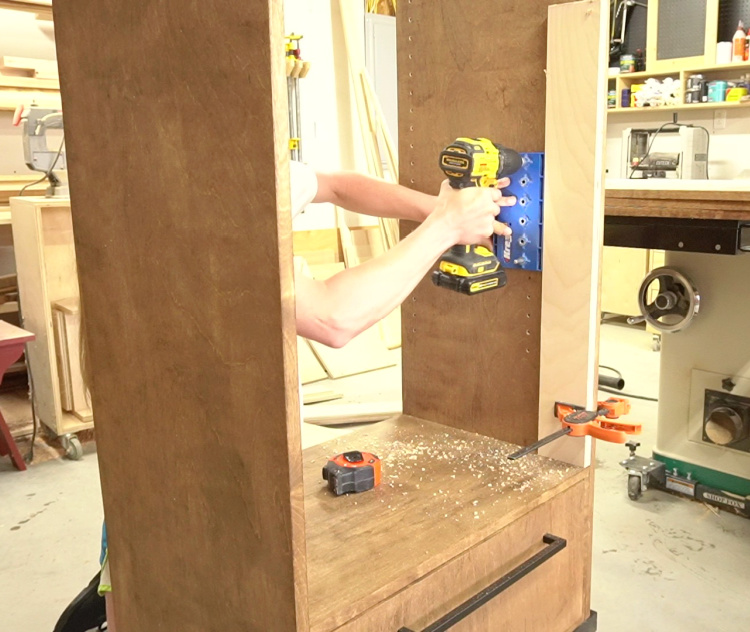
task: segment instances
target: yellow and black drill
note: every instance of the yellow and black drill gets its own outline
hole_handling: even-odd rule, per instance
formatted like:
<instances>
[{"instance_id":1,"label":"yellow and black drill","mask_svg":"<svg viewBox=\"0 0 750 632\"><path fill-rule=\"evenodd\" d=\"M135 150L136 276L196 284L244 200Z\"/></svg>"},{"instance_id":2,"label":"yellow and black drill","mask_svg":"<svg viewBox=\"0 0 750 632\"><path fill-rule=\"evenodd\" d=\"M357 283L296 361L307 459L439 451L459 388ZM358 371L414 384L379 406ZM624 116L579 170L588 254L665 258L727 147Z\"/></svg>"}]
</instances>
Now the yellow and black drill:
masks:
<instances>
[{"instance_id":1,"label":"yellow and black drill","mask_svg":"<svg viewBox=\"0 0 750 632\"><path fill-rule=\"evenodd\" d=\"M482 187L495 187L500 179L511 175L520 169L523 163L522 158L518 152L494 143L484 138L459 138L440 153L440 166L453 188ZM494 253L482 245L457 245L445 252L432 276L435 285L471 295L502 287L506 284L507 280L505 273Z\"/></svg>"}]
</instances>

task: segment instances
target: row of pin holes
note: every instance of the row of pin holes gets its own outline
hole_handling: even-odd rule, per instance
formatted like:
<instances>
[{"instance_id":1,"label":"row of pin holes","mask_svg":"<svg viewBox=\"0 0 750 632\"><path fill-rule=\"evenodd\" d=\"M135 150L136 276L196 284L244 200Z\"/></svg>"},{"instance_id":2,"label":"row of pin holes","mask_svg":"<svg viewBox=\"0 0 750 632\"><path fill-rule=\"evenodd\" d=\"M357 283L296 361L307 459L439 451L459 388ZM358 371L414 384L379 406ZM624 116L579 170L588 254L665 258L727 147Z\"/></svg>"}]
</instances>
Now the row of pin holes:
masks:
<instances>
[{"instance_id":1,"label":"row of pin holes","mask_svg":"<svg viewBox=\"0 0 750 632\"><path fill-rule=\"evenodd\" d=\"M526 329L526 335L529 336L531 335L530 329ZM525 350L527 354L530 354L530 349L527 347ZM530 312L527 312L526 316L528 320L529 318L530 320ZM531 297L528 293L526 298L530 301Z\"/></svg>"},{"instance_id":2,"label":"row of pin holes","mask_svg":"<svg viewBox=\"0 0 750 632\"><path fill-rule=\"evenodd\" d=\"M525 178L520 182L523 187L528 182ZM526 335L530 337L531 333L529 329L526 330ZM408 35L408 41L413 41L413 37ZM528 320L531 316L530 313L525 314ZM408 95L413 96L413 91L410 90ZM414 149L413 143L410 143L410 149ZM408 18L409 23L413 22L413 18ZM413 73L409 72L409 78L413 77ZM414 127L410 125L410 131L414 131ZM530 352L529 348L525 348L528 355ZM416 313L413 313L411 317L416 318ZM413 328L411 332L416 333L416 328ZM414 166L414 162L412 160L409 165ZM412 297L413 302L416 302L416 297ZM408 0L408 4L412 4L412 0ZM412 59L412 55L409 53L409 59ZM413 113L413 108L410 108L410 113ZM530 295L527 295L527 300L530 300ZM414 179L411 179L411 183L414 184Z\"/></svg>"},{"instance_id":3,"label":"row of pin holes","mask_svg":"<svg viewBox=\"0 0 750 632\"><path fill-rule=\"evenodd\" d=\"M411 42L413 41L413 36L409 35L408 37L408 41ZM408 21L409 23L413 23L413 18L409 16ZM415 180L411 177L410 182L411 184L415 184ZM409 71L409 77L411 78L413 77L413 73ZM411 89L409 92L409 96L413 96L413 92ZM414 131L414 127L410 125L410 131ZM412 4L412 0L408 0L408 4L410 5ZM414 113L413 108L410 108L410 113ZM413 57L412 54L409 54L410 61ZM414 145L410 143L410 148L413 149ZM414 166L413 160L410 164ZM412 332L416 333L415 328Z\"/></svg>"},{"instance_id":4,"label":"row of pin holes","mask_svg":"<svg viewBox=\"0 0 750 632\"><path fill-rule=\"evenodd\" d=\"M414 96L414 91L409 89L409 96L412 97ZM409 125L409 131L412 132L414 131L414 125ZM410 35L407 39L412 43L415 39ZM414 115L414 108L409 108L409 113ZM414 149L414 143L409 143L409 149ZM414 178L410 178L409 182L414 185ZM409 76L410 78L414 76L414 73L409 72ZM415 162L412 160L409 164L413 167ZM409 59L413 59L412 55L413 54L409 53ZM411 18L409 18L410 25L414 20ZM418 331L414 328L411 332L415 333ZM412 0L409 0L409 4L411 4ZM414 300L417 301L416 297ZM416 314L413 315L416 316Z\"/></svg>"}]
</instances>

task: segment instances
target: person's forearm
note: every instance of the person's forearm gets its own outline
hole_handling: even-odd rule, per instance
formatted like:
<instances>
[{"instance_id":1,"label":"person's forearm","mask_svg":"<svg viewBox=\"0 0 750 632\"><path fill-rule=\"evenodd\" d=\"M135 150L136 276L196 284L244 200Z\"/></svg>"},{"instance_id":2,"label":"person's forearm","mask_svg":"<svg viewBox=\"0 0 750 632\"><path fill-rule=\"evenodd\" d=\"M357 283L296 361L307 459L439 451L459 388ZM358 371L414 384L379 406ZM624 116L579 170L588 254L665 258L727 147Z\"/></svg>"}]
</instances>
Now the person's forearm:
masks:
<instances>
[{"instance_id":1,"label":"person's forearm","mask_svg":"<svg viewBox=\"0 0 750 632\"><path fill-rule=\"evenodd\" d=\"M357 213L386 218L406 219L423 222L434 208L438 197L419 192L400 185L387 182L353 172L342 172L331 175L332 202L338 206Z\"/></svg>"},{"instance_id":2,"label":"person's forearm","mask_svg":"<svg viewBox=\"0 0 750 632\"><path fill-rule=\"evenodd\" d=\"M342 271L325 282L325 303L333 315L331 333L333 346L339 346L382 319L402 303L429 271L440 255L454 244L439 226L425 223L386 253L359 266Z\"/></svg>"}]
</instances>

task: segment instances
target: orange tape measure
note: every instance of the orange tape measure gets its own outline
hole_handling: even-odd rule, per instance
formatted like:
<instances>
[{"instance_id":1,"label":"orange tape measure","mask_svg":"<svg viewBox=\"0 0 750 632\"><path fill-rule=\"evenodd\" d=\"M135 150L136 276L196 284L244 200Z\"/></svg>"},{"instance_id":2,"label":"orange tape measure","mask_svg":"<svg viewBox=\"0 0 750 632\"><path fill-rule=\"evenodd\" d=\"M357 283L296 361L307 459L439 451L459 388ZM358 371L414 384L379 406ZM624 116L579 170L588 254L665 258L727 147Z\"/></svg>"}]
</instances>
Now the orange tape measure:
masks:
<instances>
[{"instance_id":1,"label":"orange tape measure","mask_svg":"<svg viewBox=\"0 0 750 632\"><path fill-rule=\"evenodd\" d=\"M348 493L355 493L367 491L380 484L381 478L381 461L376 455L370 453L357 451L350 451L335 456L329 460L322 470L323 479L327 481L329 490L337 496Z\"/></svg>"}]
</instances>

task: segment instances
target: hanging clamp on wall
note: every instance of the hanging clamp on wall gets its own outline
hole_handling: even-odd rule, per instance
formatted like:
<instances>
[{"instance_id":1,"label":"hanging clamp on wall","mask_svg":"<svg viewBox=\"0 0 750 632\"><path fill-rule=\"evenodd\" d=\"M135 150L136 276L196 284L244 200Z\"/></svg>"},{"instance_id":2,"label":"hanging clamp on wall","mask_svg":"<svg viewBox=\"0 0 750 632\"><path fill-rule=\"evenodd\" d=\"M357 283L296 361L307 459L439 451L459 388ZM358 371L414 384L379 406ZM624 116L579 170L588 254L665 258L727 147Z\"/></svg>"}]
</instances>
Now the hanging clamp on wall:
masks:
<instances>
[{"instance_id":1,"label":"hanging clamp on wall","mask_svg":"<svg viewBox=\"0 0 750 632\"><path fill-rule=\"evenodd\" d=\"M300 46L300 41L304 36L292 33L286 36L287 41L285 47L288 96L289 124L290 137L289 146L292 160L302 161L301 144L301 134L302 130L301 119L301 110L299 84L299 79L304 78L308 73L311 65L309 61L303 61Z\"/></svg>"}]
</instances>

